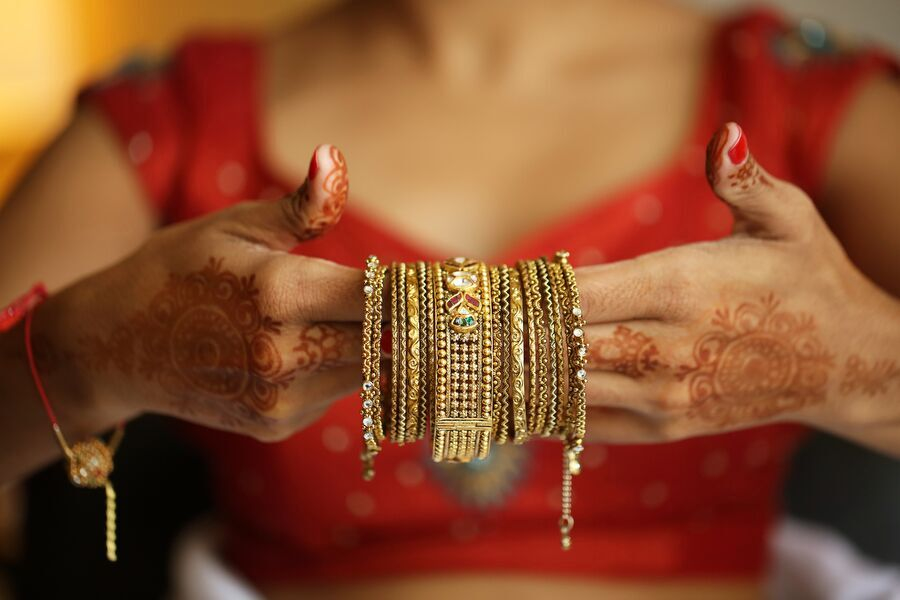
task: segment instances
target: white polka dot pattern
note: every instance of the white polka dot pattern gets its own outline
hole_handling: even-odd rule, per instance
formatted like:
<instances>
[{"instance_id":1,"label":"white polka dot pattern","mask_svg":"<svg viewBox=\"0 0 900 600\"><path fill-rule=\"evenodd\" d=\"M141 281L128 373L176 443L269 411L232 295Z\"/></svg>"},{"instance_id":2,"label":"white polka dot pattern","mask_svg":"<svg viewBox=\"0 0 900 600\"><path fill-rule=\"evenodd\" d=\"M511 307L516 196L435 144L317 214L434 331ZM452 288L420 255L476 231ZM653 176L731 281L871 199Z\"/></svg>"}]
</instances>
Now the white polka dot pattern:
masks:
<instances>
[{"instance_id":1,"label":"white polka dot pattern","mask_svg":"<svg viewBox=\"0 0 900 600\"><path fill-rule=\"evenodd\" d=\"M333 452L338 453L346 451L349 446L350 438L348 433L345 428L339 426L331 425L324 428L322 432L322 441L325 448Z\"/></svg>"},{"instance_id":2,"label":"white polka dot pattern","mask_svg":"<svg viewBox=\"0 0 900 600\"><path fill-rule=\"evenodd\" d=\"M221 193L230 196L236 196L242 192L246 181L246 173L244 167L236 161L227 161L220 166L216 174L216 184Z\"/></svg>"},{"instance_id":3,"label":"white polka dot pattern","mask_svg":"<svg viewBox=\"0 0 900 600\"><path fill-rule=\"evenodd\" d=\"M355 517L363 518L371 515L375 509L375 501L369 493L359 491L355 491L347 495L346 504L348 511Z\"/></svg>"},{"instance_id":4,"label":"white polka dot pattern","mask_svg":"<svg viewBox=\"0 0 900 600\"><path fill-rule=\"evenodd\" d=\"M130 160L133 164L138 166L144 163L149 158L153 151L154 145L152 138L148 132L144 131L140 131L132 136L129 140L127 146L127 152Z\"/></svg>"}]
</instances>

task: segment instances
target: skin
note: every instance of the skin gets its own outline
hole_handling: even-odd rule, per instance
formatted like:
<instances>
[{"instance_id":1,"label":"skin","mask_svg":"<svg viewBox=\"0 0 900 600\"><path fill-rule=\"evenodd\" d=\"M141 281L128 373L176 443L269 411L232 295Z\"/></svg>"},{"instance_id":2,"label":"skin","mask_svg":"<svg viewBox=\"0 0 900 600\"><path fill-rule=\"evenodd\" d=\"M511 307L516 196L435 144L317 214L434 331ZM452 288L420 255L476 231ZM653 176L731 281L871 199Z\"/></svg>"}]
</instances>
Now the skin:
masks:
<instances>
[{"instance_id":1,"label":"skin","mask_svg":"<svg viewBox=\"0 0 900 600\"><path fill-rule=\"evenodd\" d=\"M611 265L584 268L579 272L582 289L592 289L594 281L604 280L606 289L602 294L582 293L590 323L585 336L593 342L589 355L588 393L594 407L588 429L603 438L632 443L679 439L774 422L798 422L831 431L889 453L900 456L900 408L893 402L900 390L896 359L900 345L900 303L875 285L852 264L806 194L795 187L768 174L749 153L735 164L728 150L747 141L737 124L729 123L710 141L706 170L713 190L734 211L734 233L724 240L681 246ZM648 279L675 284L663 294L640 294Z\"/></svg>"},{"instance_id":2,"label":"skin","mask_svg":"<svg viewBox=\"0 0 900 600\"><path fill-rule=\"evenodd\" d=\"M273 38L265 52L263 151L276 170L299 182L308 173L307 152L322 138L341 146L354 165L354 206L388 228L436 254L488 256L625 183L654 173L677 151L691 127L712 23L687 9L660 3L570 0L564 11L554 2L422 1L344 4ZM46 153L0 212L0 254L18 259L0 262L0 301L10 300L37 279L47 282L53 297L35 313L35 337L42 340L41 371L64 430L73 440L144 412L166 413L272 441L310 424L329 404L357 387L361 271L287 253L295 244L328 231L346 199L346 180L331 145L316 149L317 172L299 192L275 203L244 203L194 221L157 229L129 165L102 119L86 109ZM733 165L726 156L738 134L735 125L714 137L708 162L712 188L738 217L734 235L718 242L691 245L578 271L592 360L588 388L591 439L611 443L658 442L778 421L803 422L900 455L900 423L895 368L900 340L897 294L900 214L893 177L900 165L892 142L900 135L900 95L894 83L876 79L865 86L851 104L829 160L820 216L803 192L766 174L751 158ZM20 327L0 337L0 479L12 481L59 456L24 363ZM452 236L441 220L446 204L483 216L464 239ZM195 280L201 290L170 319L152 320L153 308ZM684 597L683 583L629 584L629 598ZM754 595L754 582L691 586L693 598L705 588L716 598ZM757 386L757 377L769 356L788 357L796 370ZM415 596L434 586L427 580L377 583L379 593ZM187 340L183 351L160 355L144 345L151 335ZM226 279L230 298L243 298L249 313L201 292ZM379 119L350 120L362 101L379 108ZM620 592L616 585L592 580L583 596ZM474 581L486 593L508 589L510 580ZM528 580L528 589L546 596L558 583ZM812 356L792 342L798 333L809 338ZM265 393L244 393L243 381L258 381ZM655 22L666 22L657 37L640 34ZM725 349L709 355L700 351L711 343ZM292 588L277 593L292 598L304 590ZM533 128L522 144L522 122ZM216 355L209 340L230 351Z\"/></svg>"}]
</instances>

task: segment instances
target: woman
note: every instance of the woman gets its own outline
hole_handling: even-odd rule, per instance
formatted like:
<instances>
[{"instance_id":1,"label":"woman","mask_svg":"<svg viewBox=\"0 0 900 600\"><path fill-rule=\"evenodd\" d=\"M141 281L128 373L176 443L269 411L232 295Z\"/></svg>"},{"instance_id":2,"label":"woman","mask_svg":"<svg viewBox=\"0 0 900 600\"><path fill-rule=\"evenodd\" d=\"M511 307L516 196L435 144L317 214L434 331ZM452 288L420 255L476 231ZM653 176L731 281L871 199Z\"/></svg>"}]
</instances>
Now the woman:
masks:
<instances>
[{"instance_id":1,"label":"woman","mask_svg":"<svg viewBox=\"0 0 900 600\"><path fill-rule=\"evenodd\" d=\"M899 243L895 141L900 133L900 99L889 61L869 51L818 57L779 19L762 12L719 23L687 8L647 1L491 2L396 1L345 3L270 40L204 39L189 42L162 71L121 79L89 94L71 125L16 192L0 217L0 246L5 299L41 278L55 291L33 318L41 374L68 437L94 433L146 411L169 414L203 425L194 435L213 460L226 535L221 549L227 563L270 597L298 597L313 589L335 595L456 595L476 584L483 593L538 597L561 591L573 597L756 597L783 464L806 425L828 430L886 452L900 455L900 365ZM560 248L573 251L591 344L586 474L578 481L574 548L563 555L556 539L558 448L544 443L497 454L481 471L429 466L419 446L392 447L379 458L379 478L367 485L357 479L358 405L343 399L358 388L361 260L372 251L387 261L465 254L506 262ZM19 478L57 455L23 358L21 325L2 338L3 368L2 477ZM344 214L347 164L339 146L352 164L354 195Z\"/></svg>"}]
</instances>

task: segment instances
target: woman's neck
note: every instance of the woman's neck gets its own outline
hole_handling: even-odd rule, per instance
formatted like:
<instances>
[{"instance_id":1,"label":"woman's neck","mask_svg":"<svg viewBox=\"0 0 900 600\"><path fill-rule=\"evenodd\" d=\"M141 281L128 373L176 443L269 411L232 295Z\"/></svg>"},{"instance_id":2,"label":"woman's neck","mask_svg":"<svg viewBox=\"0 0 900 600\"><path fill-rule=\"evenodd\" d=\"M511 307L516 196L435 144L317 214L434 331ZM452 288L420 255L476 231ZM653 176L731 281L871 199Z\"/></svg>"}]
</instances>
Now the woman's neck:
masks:
<instances>
[{"instance_id":1,"label":"woman's neck","mask_svg":"<svg viewBox=\"0 0 900 600\"><path fill-rule=\"evenodd\" d=\"M385 3L370 3L392 19L414 49L416 58L426 62L432 75L453 84L482 83L487 80L527 78L569 64L573 57L584 57L586 44L611 51L628 49L633 41L626 33L636 31L632 24L645 18L648 9L659 11L659 4L653 0L553 0L385 0Z\"/></svg>"}]
</instances>

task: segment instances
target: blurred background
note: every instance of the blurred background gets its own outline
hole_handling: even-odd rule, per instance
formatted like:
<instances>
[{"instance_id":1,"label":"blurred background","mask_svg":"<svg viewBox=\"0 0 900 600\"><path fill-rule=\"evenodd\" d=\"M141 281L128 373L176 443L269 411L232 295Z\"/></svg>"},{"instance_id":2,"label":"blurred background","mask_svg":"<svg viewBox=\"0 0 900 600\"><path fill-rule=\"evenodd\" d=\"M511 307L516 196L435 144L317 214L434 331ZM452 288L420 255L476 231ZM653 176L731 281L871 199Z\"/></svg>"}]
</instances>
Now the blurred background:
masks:
<instances>
[{"instance_id":1,"label":"blurred background","mask_svg":"<svg viewBox=\"0 0 900 600\"><path fill-rule=\"evenodd\" d=\"M156 0L152 2L117 0L0 0L0 204L38 153L68 121L75 95L83 86L134 61L161 59L181 38L195 30L266 30L321 8L335 0ZM785 490L788 510L804 519L822 523L841 533L872 559L900 566L900 464L821 434L812 440L795 458L794 472ZM14 581L36 581L67 559L53 550L54 535L99 535L100 503L77 492L63 498L56 494L73 492L68 485L60 487L58 473L43 472L23 486L0 491L0 599L13 596ZM190 453L173 434L170 439L157 440L152 448L129 446L133 461L143 461L144 480L119 479L119 489L129 496L158 496L158 523L147 523L139 548L121 548L120 554L147 558L139 566L118 574L100 561L87 577L107 582L94 588L91 598L104 597L102 589L135 590L128 598L160 597L166 587L165 557L175 531L211 506L202 476L181 478L165 473L148 482L146 475L175 456L183 462ZM784 0L766 3L793 17L816 25L823 23L841 33L867 40L900 53L900 0ZM748 3L743 0L682 0L715 11L733 11ZM72 502L72 514L82 514L92 533L53 510L53 504ZM143 420L138 426L158 432L152 421ZM203 473L200 460L185 473ZM29 597L47 597L28 593L30 583L18 591ZM120 507L128 507L131 500L121 497ZM130 586L116 580L125 577L131 578Z\"/></svg>"},{"instance_id":2,"label":"blurred background","mask_svg":"<svg viewBox=\"0 0 900 600\"><path fill-rule=\"evenodd\" d=\"M335 0L267 0L260 2L245 0L157 0L150 2L133 0L0 0L0 175L0 196L1 200L33 157L67 120L74 95L80 87L138 56L146 58L160 57L182 37L195 29L265 29L317 9ZM814 18L851 35L859 35L895 50L900 49L900 0L781 0L776 2L765 2L797 18ZM681 0L715 11L729 11L749 3L745 0Z\"/></svg>"}]
</instances>

